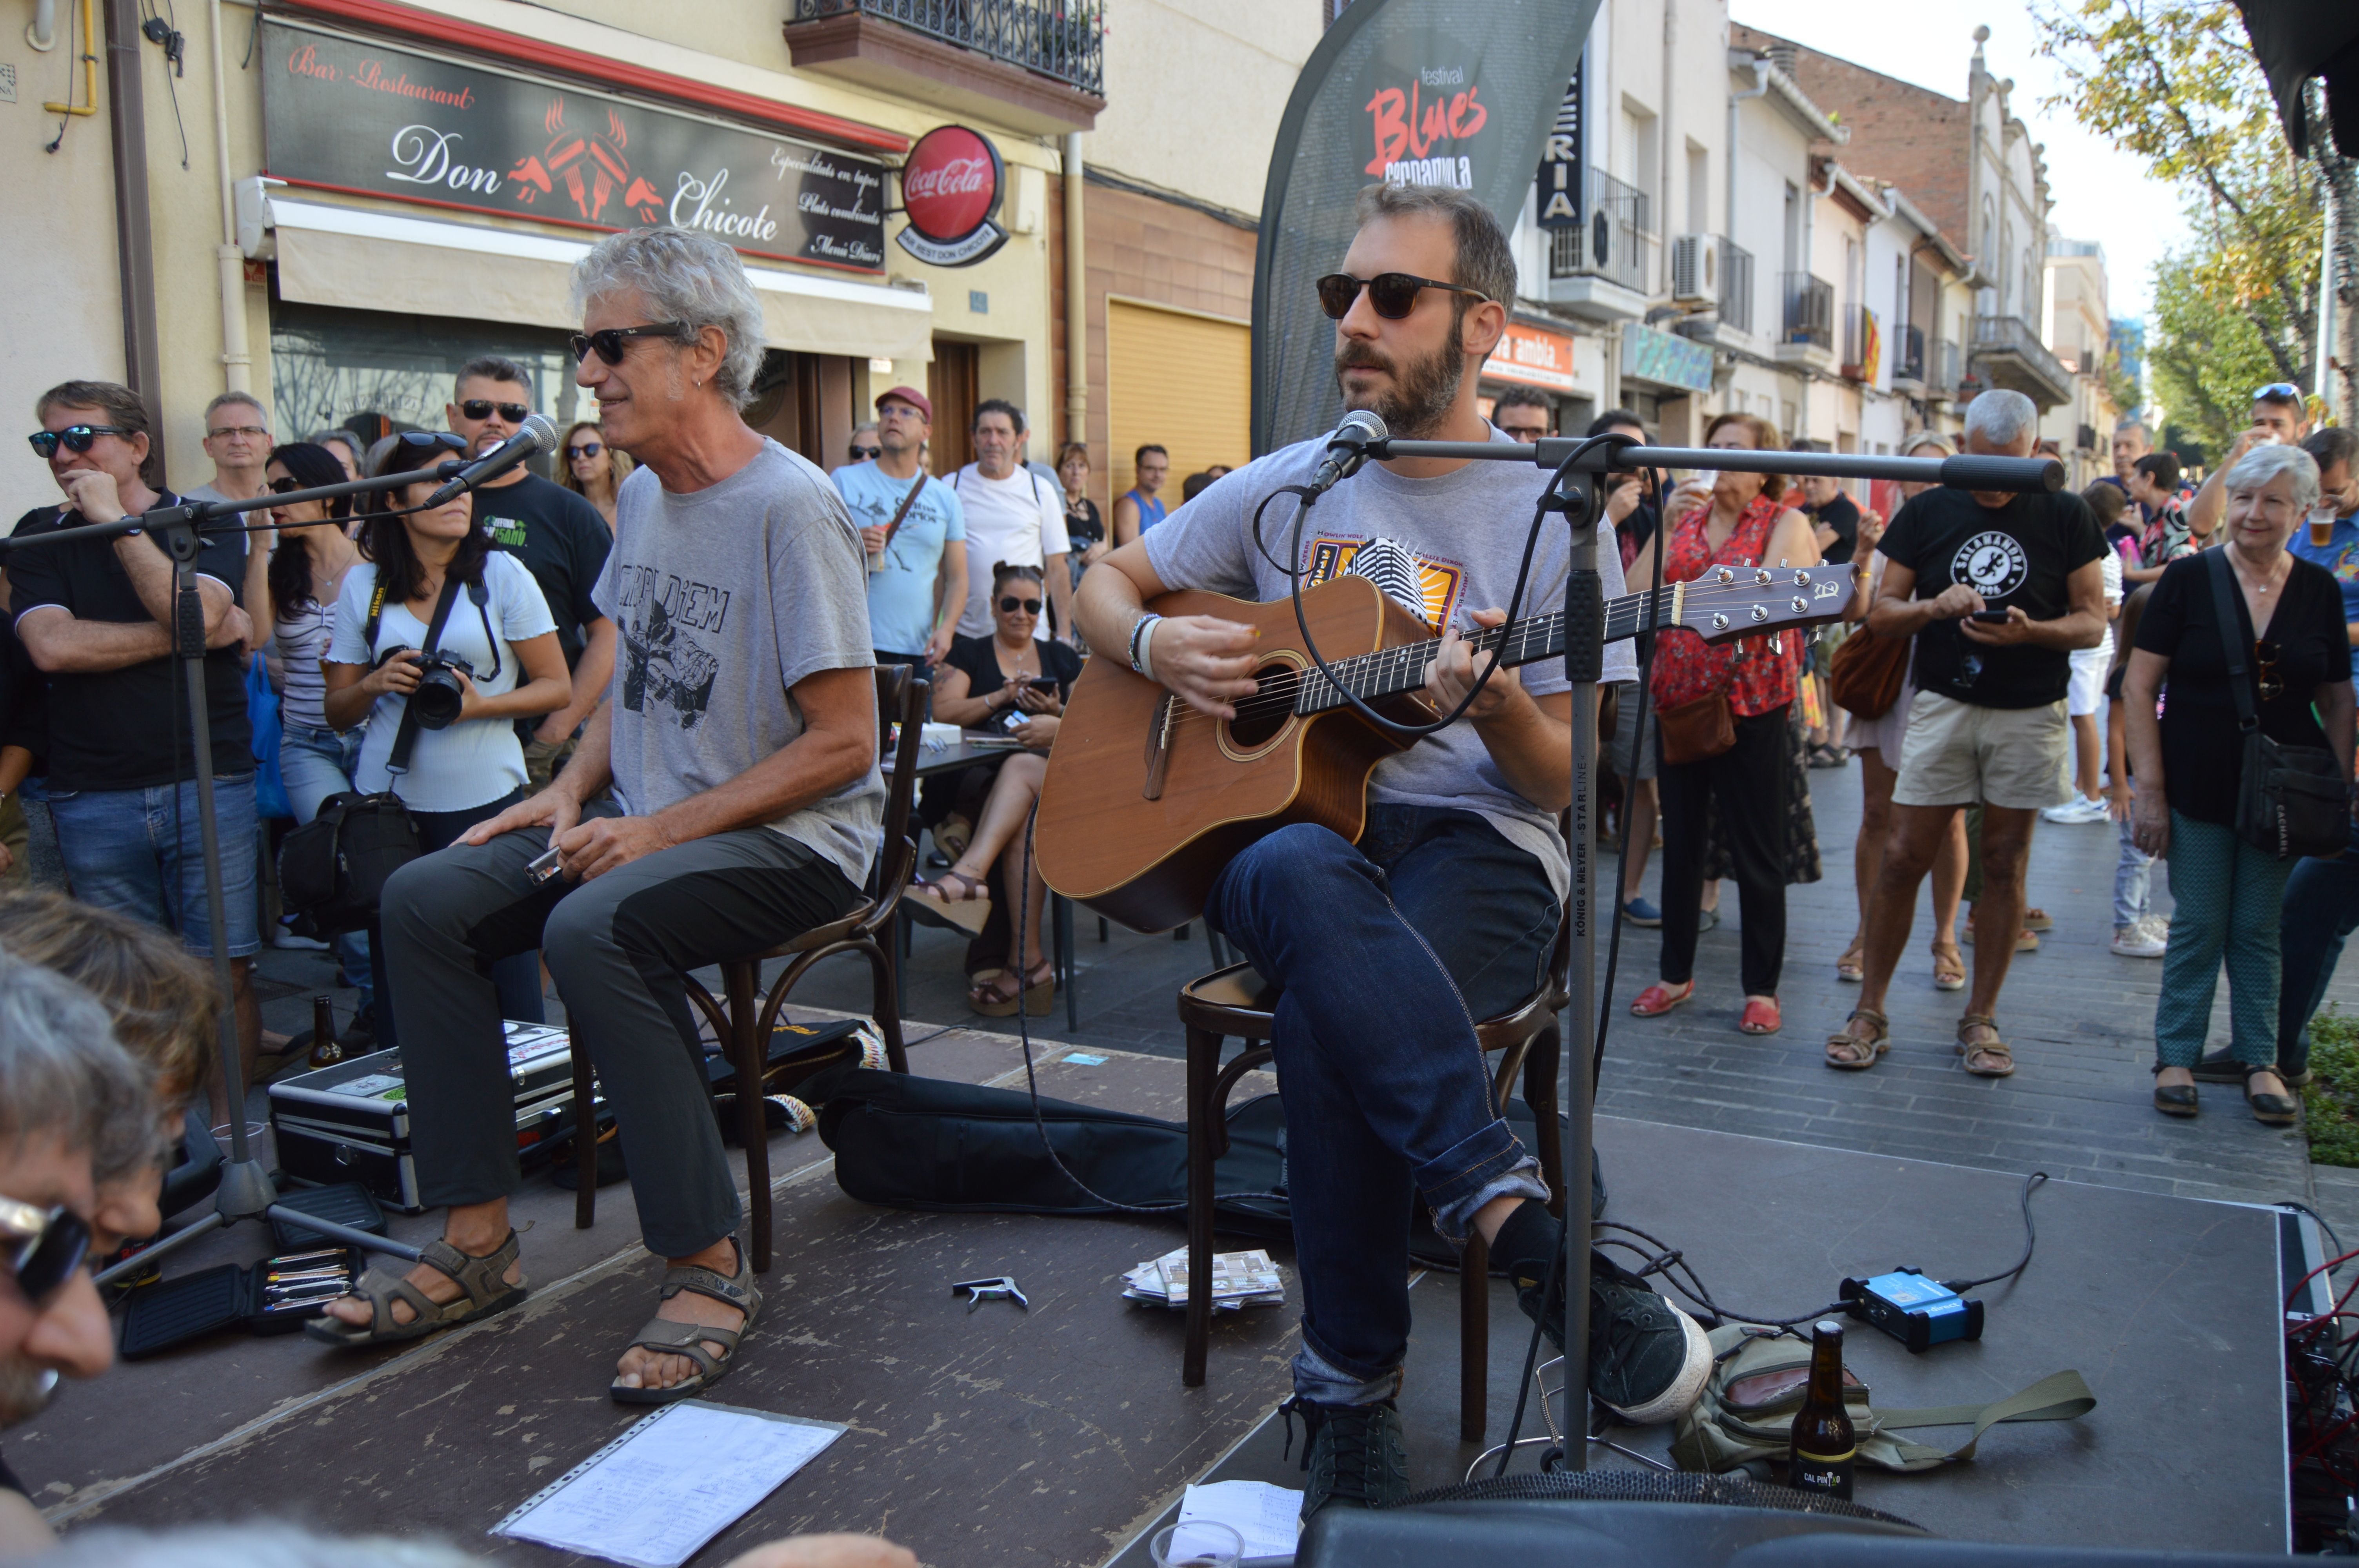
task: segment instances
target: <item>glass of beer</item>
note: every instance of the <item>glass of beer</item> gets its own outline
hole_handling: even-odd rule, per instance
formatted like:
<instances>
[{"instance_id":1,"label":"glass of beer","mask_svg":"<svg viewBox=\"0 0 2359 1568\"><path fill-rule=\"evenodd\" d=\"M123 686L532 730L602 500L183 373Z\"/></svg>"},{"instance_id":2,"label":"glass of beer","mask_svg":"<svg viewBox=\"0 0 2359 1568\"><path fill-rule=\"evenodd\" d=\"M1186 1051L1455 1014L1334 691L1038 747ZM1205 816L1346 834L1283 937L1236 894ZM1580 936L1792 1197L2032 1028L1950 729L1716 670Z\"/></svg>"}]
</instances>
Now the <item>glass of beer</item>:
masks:
<instances>
[{"instance_id":1,"label":"glass of beer","mask_svg":"<svg viewBox=\"0 0 2359 1568\"><path fill-rule=\"evenodd\" d=\"M2335 510L2332 504L2322 500L2310 514L2308 518L2309 538L2311 547L2323 549L2331 545L2335 524L2337 520Z\"/></svg>"}]
</instances>

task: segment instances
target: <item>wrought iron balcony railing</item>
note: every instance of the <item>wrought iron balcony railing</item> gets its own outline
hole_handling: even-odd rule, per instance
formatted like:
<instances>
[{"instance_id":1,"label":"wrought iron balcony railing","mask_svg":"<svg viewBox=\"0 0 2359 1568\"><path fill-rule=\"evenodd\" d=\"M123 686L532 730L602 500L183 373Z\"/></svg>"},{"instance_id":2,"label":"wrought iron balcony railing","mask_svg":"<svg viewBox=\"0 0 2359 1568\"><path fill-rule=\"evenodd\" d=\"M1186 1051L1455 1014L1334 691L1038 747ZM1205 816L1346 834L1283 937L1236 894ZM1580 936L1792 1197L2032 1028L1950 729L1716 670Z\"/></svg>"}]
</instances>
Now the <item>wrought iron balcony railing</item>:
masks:
<instances>
[{"instance_id":1,"label":"wrought iron balcony railing","mask_svg":"<svg viewBox=\"0 0 2359 1568\"><path fill-rule=\"evenodd\" d=\"M1781 292L1784 302L1784 330L1782 341L1788 344L1810 344L1827 351L1833 347L1834 311L1832 285L1807 272L1788 272L1781 275Z\"/></svg>"},{"instance_id":2,"label":"wrought iron balcony railing","mask_svg":"<svg viewBox=\"0 0 2359 1568\"><path fill-rule=\"evenodd\" d=\"M1097 97L1103 92L1103 10L1094 0L1067 5L1057 0L795 0L794 21L810 21L858 11L1068 84Z\"/></svg>"},{"instance_id":3,"label":"wrought iron balcony railing","mask_svg":"<svg viewBox=\"0 0 2359 1568\"><path fill-rule=\"evenodd\" d=\"M1582 224L1550 231L1549 269L1551 277L1599 276L1638 294L1649 294L1648 253L1655 242L1647 194L1593 168L1584 169Z\"/></svg>"}]
</instances>

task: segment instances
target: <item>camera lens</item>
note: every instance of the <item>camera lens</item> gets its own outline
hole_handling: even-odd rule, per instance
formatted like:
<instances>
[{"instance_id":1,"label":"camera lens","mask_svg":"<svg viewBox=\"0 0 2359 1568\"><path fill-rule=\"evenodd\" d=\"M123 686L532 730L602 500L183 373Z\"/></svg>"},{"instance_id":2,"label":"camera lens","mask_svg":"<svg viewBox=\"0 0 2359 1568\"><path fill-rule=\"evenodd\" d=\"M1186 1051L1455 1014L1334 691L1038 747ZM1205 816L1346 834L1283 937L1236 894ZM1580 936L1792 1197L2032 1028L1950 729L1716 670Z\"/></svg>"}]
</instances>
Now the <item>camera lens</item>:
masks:
<instances>
[{"instance_id":1,"label":"camera lens","mask_svg":"<svg viewBox=\"0 0 2359 1568\"><path fill-rule=\"evenodd\" d=\"M426 670L408 700L421 728L432 730L446 728L459 719L464 697L462 684L450 667L438 664Z\"/></svg>"}]
</instances>

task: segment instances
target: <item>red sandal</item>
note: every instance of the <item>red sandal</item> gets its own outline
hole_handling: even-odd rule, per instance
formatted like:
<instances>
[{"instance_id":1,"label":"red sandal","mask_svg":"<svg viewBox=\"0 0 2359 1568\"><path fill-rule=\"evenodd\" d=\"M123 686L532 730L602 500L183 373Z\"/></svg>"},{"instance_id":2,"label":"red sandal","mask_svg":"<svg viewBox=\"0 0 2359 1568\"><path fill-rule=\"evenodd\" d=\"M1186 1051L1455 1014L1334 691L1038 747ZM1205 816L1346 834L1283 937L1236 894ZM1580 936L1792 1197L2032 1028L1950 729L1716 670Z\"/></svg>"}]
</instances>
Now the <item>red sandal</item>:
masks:
<instances>
[{"instance_id":1,"label":"red sandal","mask_svg":"<svg viewBox=\"0 0 2359 1568\"><path fill-rule=\"evenodd\" d=\"M1691 1000L1694 995L1694 982L1690 981L1675 991L1660 983L1651 985L1634 999L1630 1005L1631 1014L1640 1017L1658 1017Z\"/></svg>"},{"instance_id":2,"label":"red sandal","mask_svg":"<svg viewBox=\"0 0 2359 1568\"><path fill-rule=\"evenodd\" d=\"M1738 1027L1741 1033L1750 1035L1767 1035L1777 1033L1783 1027L1779 1004L1775 998L1747 998Z\"/></svg>"}]
</instances>

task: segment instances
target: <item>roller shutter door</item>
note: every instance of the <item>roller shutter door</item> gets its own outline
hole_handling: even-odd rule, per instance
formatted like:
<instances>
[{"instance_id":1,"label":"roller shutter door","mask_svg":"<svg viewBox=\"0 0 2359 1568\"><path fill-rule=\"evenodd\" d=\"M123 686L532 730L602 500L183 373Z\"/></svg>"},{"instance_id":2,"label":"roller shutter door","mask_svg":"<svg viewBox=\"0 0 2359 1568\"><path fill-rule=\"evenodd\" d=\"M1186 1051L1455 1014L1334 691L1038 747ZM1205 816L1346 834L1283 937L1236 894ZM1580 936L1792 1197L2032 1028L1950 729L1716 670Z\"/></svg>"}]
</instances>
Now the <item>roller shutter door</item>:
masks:
<instances>
[{"instance_id":1,"label":"roller shutter door","mask_svg":"<svg viewBox=\"0 0 2359 1568\"><path fill-rule=\"evenodd\" d=\"M1247 325L1118 300L1107 301L1111 496L1118 496L1133 485L1133 451L1150 441L1169 449L1171 472L1161 495L1176 510L1183 478L1217 462L1239 468L1250 460L1250 332Z\"/></svg>"}]
</instances>

